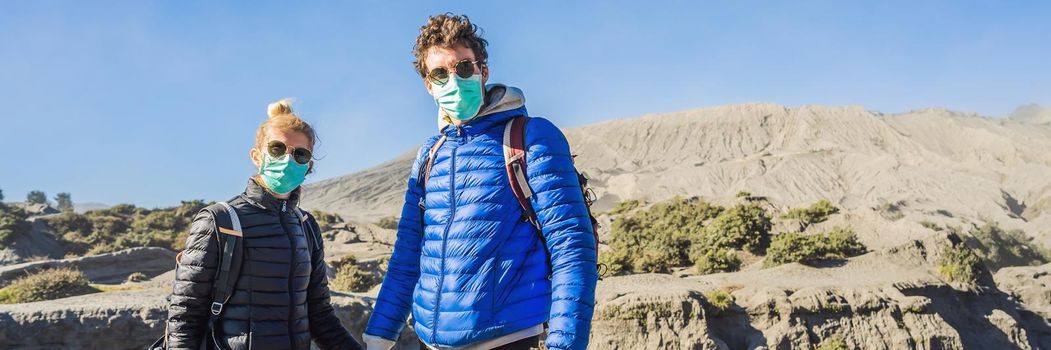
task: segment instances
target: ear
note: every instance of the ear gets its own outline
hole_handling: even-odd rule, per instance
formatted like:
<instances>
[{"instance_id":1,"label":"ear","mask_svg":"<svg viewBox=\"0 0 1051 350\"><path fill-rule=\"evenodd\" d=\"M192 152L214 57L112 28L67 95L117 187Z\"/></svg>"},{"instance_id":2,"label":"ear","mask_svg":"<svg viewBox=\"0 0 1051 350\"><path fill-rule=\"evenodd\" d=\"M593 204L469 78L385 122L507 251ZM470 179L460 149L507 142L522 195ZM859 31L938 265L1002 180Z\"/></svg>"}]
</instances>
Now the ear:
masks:
<instances>
[{"instance_id":1,"label":"ear","mask_svg":"<svg viewBox=\"0 0 1051 350\"><path fill-rule=\"evenodd\" d=\"M261 152L256 148L251 148L249 154L251 162L252 161L256 168L257 168L261 167L262 163L262 161Z\"/></svg>"},{"instance_id":2,"label":"ear","mask_svg":"<svg viewBox=\"0 0 1051 350\"><path fill-rule=\"evenodd\" d=\"M489 76L489 68L487 64L481 64L481 71L482 77L481 81L483 86L485 85L488 80Z\"/></svg>"}]
</instances>

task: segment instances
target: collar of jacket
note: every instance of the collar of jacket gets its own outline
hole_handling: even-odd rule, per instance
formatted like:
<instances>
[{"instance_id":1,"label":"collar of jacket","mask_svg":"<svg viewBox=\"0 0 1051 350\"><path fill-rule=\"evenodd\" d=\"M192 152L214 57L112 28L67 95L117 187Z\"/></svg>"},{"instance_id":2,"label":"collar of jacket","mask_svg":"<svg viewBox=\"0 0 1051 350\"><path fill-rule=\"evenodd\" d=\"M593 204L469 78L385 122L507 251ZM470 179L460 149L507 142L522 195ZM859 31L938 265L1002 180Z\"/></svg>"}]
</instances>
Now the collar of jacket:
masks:
<instances>
[{"instance_id":1,"label":"collar of jacket","mask_svg":"<svg viewBox=\"0 0 1051 350\"><path fill-rule=\"evenodd\" d=\"M502 126L510 119L514 117L528 115L524 103L524 95L520 89L499 84L493 84L486 87L486 103L481 109L478 116L469 120L458 127L450 122L447 116L439 115L439 131L449 137L454 138L460 136L474 136L485 132L495 126Z\"/></svg>"},{"instance_id":2,"label":"collar of jacket","mask_svg":"<svg viewBox=\"0 0 1051 350\"><path fill-rule=\"evenodd\" d=\"M286 211L297 207L299 200L302 187L298 187L292 192L287 200L278 199L271 192L258 182L256 175L249 179L248 184L244 192L241 196L247 201L253 205L269 211L280 212L282 207L281 202L286 201L285 207Z\"/></svg>"}]
</instances>

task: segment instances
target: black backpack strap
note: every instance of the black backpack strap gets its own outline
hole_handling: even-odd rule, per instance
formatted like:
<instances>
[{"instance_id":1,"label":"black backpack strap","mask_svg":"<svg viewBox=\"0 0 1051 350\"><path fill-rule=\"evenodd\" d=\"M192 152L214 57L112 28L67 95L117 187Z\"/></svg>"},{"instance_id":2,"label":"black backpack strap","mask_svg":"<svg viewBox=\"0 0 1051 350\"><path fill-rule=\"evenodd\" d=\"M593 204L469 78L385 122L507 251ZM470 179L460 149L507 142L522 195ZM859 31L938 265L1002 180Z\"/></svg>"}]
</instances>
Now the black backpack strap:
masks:
<instances>
[{"instance_id":1,"label":"black backpack strap","mask_svg":"<svg viewBox=\"0 0 1051 350\"><path fill-rule=\"evenodd\" d=\"M226 202L220 202L215 206L204 209L210 211L214 215L216 227L216 237L221 250L220 264L213 282L212 297L212 302L210 306L210 316L208 326L211 332L223 310L223 306L230 298L235 288L241 269L243 254L243 237L242 228L235 209Z\"/></svg>"},{"instance_id":2,"label":"black backpack strap","mask_svg":"<svg viewBox=\"0 0 1051 350\"><path fill-rule=\"evenodd\" d=\"M301 224L304 229L304 233L306 234L307 240L311 247L312 256L321 251L321 240L320 233L315 231L312 225L307 220L311 217L305 212L297 207L294 211Z\"/></svg>"}]
</instances>

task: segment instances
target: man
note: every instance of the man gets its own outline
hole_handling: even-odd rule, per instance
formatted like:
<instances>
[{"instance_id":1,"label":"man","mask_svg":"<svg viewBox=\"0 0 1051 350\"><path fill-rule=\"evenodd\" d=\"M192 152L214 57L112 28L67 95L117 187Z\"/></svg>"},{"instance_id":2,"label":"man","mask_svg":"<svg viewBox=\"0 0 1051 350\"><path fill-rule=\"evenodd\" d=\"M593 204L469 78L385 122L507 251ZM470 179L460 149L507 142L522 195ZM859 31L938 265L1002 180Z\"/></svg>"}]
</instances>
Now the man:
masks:
<instances>
[{"instance_id":1,"label":"man","mask_svg":"<svg viewBox=\"0 0 1051 350\"><path fill-rule=\"evenodd\" d=\"M436 349L528 349L537 347L547 324L546 346L550 349L583 349L587 347L597 276L594 232L567 141L558 128L545 119L533 118L525 125L526 181L533 194L529 200L537 222L531 220L512 191L505 165L502 133L511 119L528 115L520 89L497 84L488 86L487 43L466 16L444 14L431 17L421 29L414 48L416 69L439 108L438 119L440 134L427 140L418 153L410 176L396 242L389 268L364 335L369 350L388 350L395 342L411 309L416 333L425 347Z\"/></svg>"}]
</instances>

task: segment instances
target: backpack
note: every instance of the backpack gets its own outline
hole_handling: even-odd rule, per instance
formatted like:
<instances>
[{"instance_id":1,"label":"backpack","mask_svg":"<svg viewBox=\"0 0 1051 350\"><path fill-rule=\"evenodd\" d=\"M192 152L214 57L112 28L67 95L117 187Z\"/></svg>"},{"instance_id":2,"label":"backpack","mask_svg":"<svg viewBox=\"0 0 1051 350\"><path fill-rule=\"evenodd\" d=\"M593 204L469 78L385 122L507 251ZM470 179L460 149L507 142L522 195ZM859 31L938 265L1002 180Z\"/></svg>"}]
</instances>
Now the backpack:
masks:
<instances>
[{"instance_id":1,"label":"backpack","mask_svg":"<svg viewBox=\"0 0 1051 350\"><path fill-rule=\"evenodd\" d=\"M547 251L546 242L535 212L530 202L533 192L529 186L526 170L526 152L525 137L526 125L531 117L525 116L517 116L506 123L503 134L503 150L506 172L513 193L523 211L523 219L533 224ZM584 173L577 171L578 180L592 225L592 233L596 243L596 249L599 242L597 228L599 224L592 212L591 207L597 197L588 185L589 179ZM431 147L424 161L425 165L420 167L421 174L417 177L423 179L420 185L425 187L435 155L446 139L446 135L442 135ZM421 211L425 209L423 197L419 203ZM600 264L599 276L604 275L604 269Z\"/></svg>"},{"instance_id":2,"label":"backpack","mask_svg":"<svg viewBox=\"0 0 1051 350\"><path fill-rule=\"evenodd\" d=\"M240 274L243 256L243 241L242 228L237 214L234 208L226 202L219 202L201 210L213 214L216 229L216 239L221 250L219 268L213 281L213 286L211 295L210 314L205 335L199 348L207 349L207 341L214 338L215 325L222 313L224 304L229 300L235 287ZM315 254L321 252L320 238L310 225L306 223L308 217L301 209L296 208L295 213L304 229L308 242L311 246L311 253ZM165 331L162 336L147 348L147 350L167 350L167 321ZM181 251L176 258L177 263L183 252ZM222 348L215 344L217 348Z\"/></svg>"}]
</instances>

